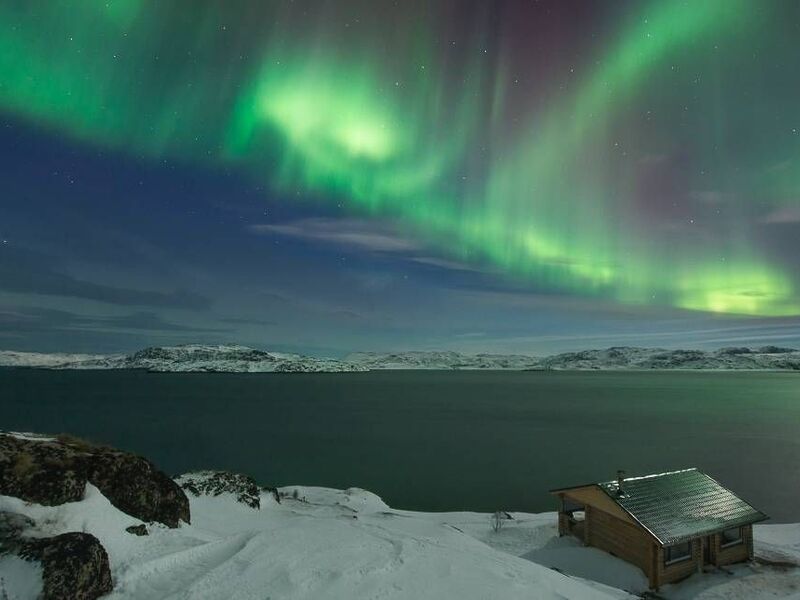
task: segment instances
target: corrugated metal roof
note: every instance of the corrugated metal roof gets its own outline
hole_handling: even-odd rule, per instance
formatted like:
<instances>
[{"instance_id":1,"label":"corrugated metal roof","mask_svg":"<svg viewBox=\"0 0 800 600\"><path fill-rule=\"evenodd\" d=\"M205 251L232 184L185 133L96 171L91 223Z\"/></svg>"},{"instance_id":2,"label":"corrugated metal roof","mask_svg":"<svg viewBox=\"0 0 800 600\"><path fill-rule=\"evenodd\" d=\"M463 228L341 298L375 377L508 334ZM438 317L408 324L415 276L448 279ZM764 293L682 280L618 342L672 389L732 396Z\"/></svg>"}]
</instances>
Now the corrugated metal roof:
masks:
<instances>
[{"instance_id":1,"label":"corrugated metal roof","mask_svg":"<svg viewBox=\"0 0 800 600\"><path fill-rule=\"evenodd\" d=\"M616 480L597 484L618 504L665 546L766 519L766 515L757 510L712 478L693 468L684 470L632 478L624 478L623 483L623 494L619 495L619 487Z\"/></svg>"}]
</instances>

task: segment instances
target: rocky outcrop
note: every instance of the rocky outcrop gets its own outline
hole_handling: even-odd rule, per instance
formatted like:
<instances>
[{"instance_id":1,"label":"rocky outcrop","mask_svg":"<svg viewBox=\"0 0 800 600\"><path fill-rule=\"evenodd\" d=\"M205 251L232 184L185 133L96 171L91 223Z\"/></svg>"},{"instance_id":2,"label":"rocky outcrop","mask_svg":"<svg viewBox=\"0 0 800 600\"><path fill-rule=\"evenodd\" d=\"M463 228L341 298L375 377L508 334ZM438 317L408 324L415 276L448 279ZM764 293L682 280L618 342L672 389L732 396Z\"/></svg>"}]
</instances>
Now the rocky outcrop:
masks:
<instances>
[{"instance_id":1,"label":"rocky outcrop","mask_svg":"<svg viewBox=\"0 0 800 600\"><path fill-rule=\"evenodd\" d=\"M140 524L138 525L133 525L126 527L125 531L133 535L140 536L145 536L150 535L145 524Z\"/></svg>"},{"instance_id":2,"label":"rocky outcrop","mask_svg":"<svg viewBox=\"0 0 800 600\"><path fill-rule=\"evenodd\" d=\"M46 600L93 600L111 591L113 586L108 556L100 542L91 534L79 532L71 532L47 538L29 539L22 544L19 554L23 559L40 561L43 569L43 590L42 597Z\"/></svg>"},{"instance_id":3,"label":"rocky outcrop","mask_svg":"<svg viewBox=\"0 0 800 600\"><path fill-rule=\"evenodd\" d=\"M30 502L51 506L81 500L86 483L91 482L118 509L143 521L156 521L171 527L177 527L181 521L190 522L189 501L179 486L144 458L111 448L94 445L71 437L46 438L0 433L0 494L17 497Z\"/></svg>"},{"instance_id":4,"label":"rocky outcrop","mask_svg":"<svg viewBox=\"0 0 800 600\"><path fill-rule=\"evenodd\" d=\"M181 488L197 497L202 495L217 496L227 493L234 495L237 501L255 509L260 509L260 489L253 478L243 474L220 471L211 471L206 470L184 474L175 479Z\"/></svg>"},{"instance_id":5,"label":"rocky outcrop","mask_svg":"<svg viewBox=\"0 0 800 600\"><path fill-rule=\"evenodd\" d=\"M35 524L33 520L26 516L18 513L8 512L0 512L0 556L9 553L18 553L21 549L24 532L32 528Z\"/></svg>"}]
</instances>

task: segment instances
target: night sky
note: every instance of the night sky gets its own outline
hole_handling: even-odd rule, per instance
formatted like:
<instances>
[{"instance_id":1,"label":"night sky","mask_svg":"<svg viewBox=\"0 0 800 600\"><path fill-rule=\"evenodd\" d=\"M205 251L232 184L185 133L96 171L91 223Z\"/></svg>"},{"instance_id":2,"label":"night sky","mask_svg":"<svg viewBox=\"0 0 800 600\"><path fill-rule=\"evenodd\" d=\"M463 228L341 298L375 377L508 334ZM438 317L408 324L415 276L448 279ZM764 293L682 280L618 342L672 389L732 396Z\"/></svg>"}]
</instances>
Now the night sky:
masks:
<instances>
[{"instance_id":1,"label":"night sky","mask_svg":"<svg viewBox=\"0 0 800 600\"><path fill-rule=\"evenodd\" d=\"M91 352L128 351L152 344L234 342L272 349L338 356L352 350L438 349L538 353L614 345L705 347L800 343L800 3L793 0L531 1L336 0L293 1L0 0L0 349Z\"/></svg>"}]
</instances>

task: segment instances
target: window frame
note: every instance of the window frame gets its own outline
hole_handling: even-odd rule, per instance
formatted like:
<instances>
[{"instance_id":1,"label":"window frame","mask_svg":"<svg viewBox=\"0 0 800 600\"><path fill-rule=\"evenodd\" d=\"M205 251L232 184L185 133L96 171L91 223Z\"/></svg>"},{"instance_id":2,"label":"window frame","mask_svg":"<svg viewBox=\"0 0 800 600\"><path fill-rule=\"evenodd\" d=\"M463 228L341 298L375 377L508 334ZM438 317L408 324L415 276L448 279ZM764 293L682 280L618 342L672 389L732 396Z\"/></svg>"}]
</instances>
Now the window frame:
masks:
<instances>
[{"instance_id":1,"label":"window frame","mask_svg":"<svg viewBox=\"0 0 800 600\"><path fill-rule=\"evenodd\" d=\"M668 546L664 546L664 565L669 566L686 561L691 560L693 556L693 540L674 544ZM672 549L680 546L686 546L689 552L676 557L672 557Z\"/></svg>"},{"instance_id":2,"label":"window frame","mask_svg":"<svg viewBox=\"0 0 800 600\"><path fill-rule=\"evenodd\" d=\"M744 536L743 527L740 526L727 529L720 532L720 548L727 548L736 546L740 545L744 543ZM728 531L732 531L734 530L738 531L738 538L729 541L725 541L725 533Z\"/></svg>"}]
</instances>

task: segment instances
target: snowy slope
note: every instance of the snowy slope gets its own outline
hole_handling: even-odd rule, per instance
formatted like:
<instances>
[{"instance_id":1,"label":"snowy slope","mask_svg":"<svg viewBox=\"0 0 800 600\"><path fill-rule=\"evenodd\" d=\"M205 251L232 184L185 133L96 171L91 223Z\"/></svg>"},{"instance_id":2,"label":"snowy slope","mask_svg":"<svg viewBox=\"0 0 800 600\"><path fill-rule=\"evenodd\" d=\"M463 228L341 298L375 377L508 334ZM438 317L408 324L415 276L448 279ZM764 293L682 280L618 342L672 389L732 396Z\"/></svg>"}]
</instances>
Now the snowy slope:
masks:
<instances>
[{"instance_id":1,"label":"snowy slope","mask_svg":"<svg viewBox=\"0 0 800 600\"><path fill-rule=\"evenodd\" d=\"M82 502L53 507L26 504L14 498L0 497L0 509L25 513L45 524L42 535L82 529L96 535L109 553L115 587L109 599L254 599L368 598L447 599L606 599L630 597L624 592L575 579L490 546L447 522L450 518L480 520L488 531L487 515L429 515L392 511L375 496L362 490L337 491L320 488L299 488L299 500L287 498L277 505L270 494L264 494L260 511L238 503L230 496L191 498L192 523L175 530L149 525L150 535L142 537L127 534L124 528L139 521L116 510L95 487L89 486ZM36 574L0 561L0 574L9 590L36 589L29 579ZM16 599L31 598L20 592Z\"/></svg>"},{"instance_id":2,"label":"snowy slope","mask_svg":"<svg viewBox=\"0 0 800 600\"><path fill-rule=\"evenodd\" d=\"M48 508L0 495L0 510L24 513L39 523L36 535L52 535L68 531L88 531L99 538L109 555L115 587L109 599L288 599L460 599L632 599L645 591L648 583L640 570L600 550L584 547L572 537L557 538L556 514L511 513L500 531L492 531L488 514L466 512L422 513L390 509L378 496L360 489L339 490L311 487L283 487L280 505L270 493L262 493L260 510L238 503L232 495L190 497L192 524L175 529L148 524L149 536L140 537L126 533L123 528L141 522L117 510L90 484L82 501ZM799 597L800 574L800 525L764 525L755 527L757 563L729 566L725 570L696 575L661 590L659 597L671 600L728 598L734 600ZM0 575L9 600L34 599L40 575L35 565L7 558L0 560Z\"/></svg>"}]
</instances>

